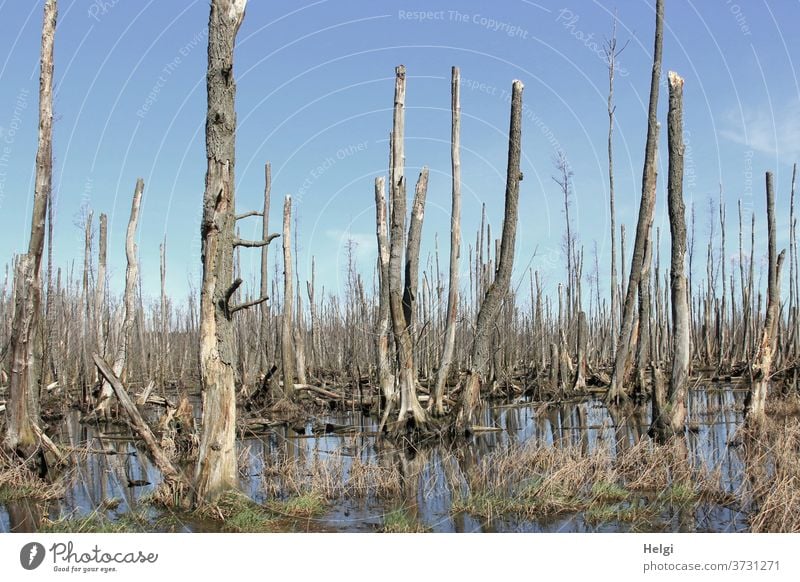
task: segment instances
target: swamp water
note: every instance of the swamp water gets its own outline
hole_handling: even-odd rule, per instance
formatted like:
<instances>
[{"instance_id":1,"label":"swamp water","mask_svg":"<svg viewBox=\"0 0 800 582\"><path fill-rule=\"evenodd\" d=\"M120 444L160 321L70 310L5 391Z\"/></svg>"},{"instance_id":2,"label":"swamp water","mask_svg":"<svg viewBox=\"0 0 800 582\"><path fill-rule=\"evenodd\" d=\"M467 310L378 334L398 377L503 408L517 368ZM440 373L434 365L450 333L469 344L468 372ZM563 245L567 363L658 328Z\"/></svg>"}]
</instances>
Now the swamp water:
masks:
<instances>
[{"instance_id":1,"label":"swamp water","mask_svg":"<svg viewBox=\"0 0 800 582\"><path fill-rule=\"evenodd\" d=\"M478 424L494 429L480 432L464 445L438 443L411 448L384 443L376 447L374 419L351 413L321 416L305 427L305 435L283 427L239 440L240 487L257 504L290 497L308 490L323 492L324 508L313 517L292 520L292 531L371 532L384 530L400 514L404 522L412 521L419 530L438 532L560 532L675 531L727 532L748 530L747 516L731 505L708 502L693 504L690 509L664 506L644 525L614 518L614 513L589 520L584 510L549 513L546 517L508 512L488 516L479 511L454 510L454 502L469 495L466 475L504 450L540 445L590 454L604 448L613 457L648 439L649 415L644 409L617 422L598 399L559 403L525 402L488 404ZM136 447L129 431L122 425L82 425L77 411L70 411L60 423L60 441L83 450L76 465L68 470L63 498L51 503L0 500L0 532L35 532L44 517L53 520L79 518L99 511L112 522L134 513L151 521L152 531L219 531L222 523L174 513L165 521L163 511L146 502L161 478L143 450ZM687 443L691 462L717 474L719 488L734 494L742 485L744 466L737 448L728 445L741 421L745 390L727 387L690 391ZM348 427L333 433L312 434L315 426ZM483 464L483 472L492 472L492 462ZM630 503L648 503L646 497Z\"/></svg>"}]
</instances>

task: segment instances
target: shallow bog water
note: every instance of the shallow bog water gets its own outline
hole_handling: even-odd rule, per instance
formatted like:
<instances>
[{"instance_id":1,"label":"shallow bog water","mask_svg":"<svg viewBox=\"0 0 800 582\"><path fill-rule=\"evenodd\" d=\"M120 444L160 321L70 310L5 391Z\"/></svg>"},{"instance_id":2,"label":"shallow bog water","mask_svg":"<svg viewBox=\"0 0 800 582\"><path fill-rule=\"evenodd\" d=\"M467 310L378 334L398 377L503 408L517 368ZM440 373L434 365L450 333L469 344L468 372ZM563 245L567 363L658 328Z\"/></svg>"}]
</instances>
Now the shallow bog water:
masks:
<instances>
[{"instance_id":1,"label":"shallow bog water","mask_svg":"<svg viewBox=\"0 0 800 582\"><path fill-rule=\"evenodd\" d=\"M300 478L321 479L333 494L326 513L322 517L295 521L295 529L313 531L379 531L389 514L399 508L432 532L564 532L629 531L632 525L612 520L595 524L579 513L536 519L494 517L490 520L452 511L453 495L464 492L463 474L490 453L509 446L533 442L555 447L577 447L588 453L605 446L614 454L645 439L649 424L648 412L641 410L624 418L615 418L595 399L554 404L537 402L491 403L484 411L479 424L496 430L478 433L468 444L460 444L457 451L445 443L426 444L417 451L376 445L374 434L377 428L375 420L355 413L340 413L316 418L305 427L305 435L283 427L240 440L240 486L254 501L261 502L296 494ZM67 516L83 516L99 509L113 520L133 509L157 517L157 512L142 500L152 493L161 478L143 450L137 448L128 430L118 425L81 425L77 411L70 411L61 422L60 440L84 451L68 475L64 498L48 505L23 501L0 504L0 531L35 531L43 515L53 520ZM744 391L726 387L693 391L689 392L688 449L694 461L719 470L723 487L733 493L742 483L743 465L736 449L727 445L741 420ZM728 532L747 530L746 515L728 507L705 503L691 510L663 510L652 530ZM389 484L383 494L352 495L360 481L354 475L368 466L395 476L400 484L395 490ZM174 516L169 527L181 531L209 531L219 527L218 523L201 521L185 516ZM313 427L327 424L350 427L341 434L312 434ZM287 466L295 467L290 476L284 471Z\"/></svg>"}]
</instances>

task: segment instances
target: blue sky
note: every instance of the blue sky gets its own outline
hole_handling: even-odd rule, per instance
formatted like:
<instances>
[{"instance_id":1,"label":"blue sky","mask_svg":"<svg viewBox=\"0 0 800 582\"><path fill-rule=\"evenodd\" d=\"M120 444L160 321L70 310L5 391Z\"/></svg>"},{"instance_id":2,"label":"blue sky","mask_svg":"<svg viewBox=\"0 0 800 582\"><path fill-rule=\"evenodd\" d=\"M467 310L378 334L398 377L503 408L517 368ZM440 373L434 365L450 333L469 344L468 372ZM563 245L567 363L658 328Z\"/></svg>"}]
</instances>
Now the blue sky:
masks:
<instances>
[{"instance_id":1,"label":"blue sky","mask_svg":"<svg viewBox=\"0 0 800 582\"><path fill-rule=\"evenodd\" d=\"M564 277L564 259L560 256L564 219L552 158L561 147L574 171L573 219L590 273L596 240L603 280L607 278L609 255L606 138L607 67L598 51L609 32L615 7L619 12L618 42L630 42L620 58L617 82L616 170L618 219L633 233L640 191L654 20L654 2L513 0L492 3L463 1L250 0L237 47L235 74L238 82L237 203L239 212L261 206L264 161L273 163L272 226L279 231L283 195L293 194L298 212L301 278L307 277L312 255L316 257L318 281L328 289L343 288L347 238L356 241L358 263L370 282L375 257L373 179L387 170L394 67L402 62L408 68L406 170L412 181L424 164L431 168L424 252L430 251L438 232L443 270L446 266L450 196L449 157L449 78L451 64L461 67L465 260L479 222L481 203L486 203L494 234L499 234L505 173L509 90L515 77L525 82L524 151L517 278L528 265L540 270L549 289ZM55 147L56 263L65 268L82 264L82 236L74 221L84 205L109 214L111 289L121 289L124 270L124 234L136 177L145 179L139 243L144 292L153 296L158 290L158 245L167 236L169 293L182 298L199 273L199 222L205 165L204 139L207 0L163 2L139 0L61 0L56 45ZM675 70L685 78L686 198L697 203L698 248L706 248L708 197L717 198L721 182L729 214L728 261L735 257L737 198L758 213L758 226L764 233L764 170L775 170L783 240L787 239L790 166L800 155L800 41L788 28L800 20L800 1L667 0L664 71ZM42 1L0 0L0 265L26 247L33 188L37 114L38 66ZM666 130L662 131L657 218L665 245L669 240L664 201L666 186ZM259 251L242 250L246 279L258 265ZM241 222L242 237L256 238L258 223ZM660 98L660 119L666 120L666 86Z\"/></svg>"}]
</instances>

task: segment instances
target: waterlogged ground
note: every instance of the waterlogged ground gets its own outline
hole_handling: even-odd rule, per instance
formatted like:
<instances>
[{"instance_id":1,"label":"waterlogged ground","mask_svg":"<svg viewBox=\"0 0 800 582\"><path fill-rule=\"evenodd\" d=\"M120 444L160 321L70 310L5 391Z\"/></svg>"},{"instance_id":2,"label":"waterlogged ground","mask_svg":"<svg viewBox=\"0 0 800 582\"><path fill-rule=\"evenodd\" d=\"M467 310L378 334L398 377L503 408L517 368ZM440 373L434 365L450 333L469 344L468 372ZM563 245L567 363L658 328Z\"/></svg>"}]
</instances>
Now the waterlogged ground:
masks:
<instances>
[{"instance_id":1,"label":"waterlogged ground","mask_svg":"<svg viewBox=\"0 0 800 582\"><path fill-rule=\"evenodd\" d=\"M287 519L279 522L278 529L300 531L563 532L671 531L727 532L748 530L747 517L740 505L725 498L725 493L735 494L742 486L744 467L739 448L728 445L741 421L745 391L713 385L711 389L690 391L688 446L685 453L694 469L713 477L715 495L704 495L674 486L667 492L647 489L648 475L659 471L660 460L651 458L637 469L638 456L629 454L627 481L597 472L597 458L624 458L627 451L646 451L650 444L646 411L635 412L618 423L598 400L544 404L540 402L492 403L479 424L494 429L477 434L469 444L425 444L415 448L375 443L375 421L352 413L318 417L305 426L304 435L282 426L240 441L240 487L255 503L271 507L273 517L287 507ZM73 410L62 420L61 442L84 451L66 478L62 499L49 503L0 499L0 531L30 532L54 523L82 524L81 519L99 517L110 523L121 523L135 515L138 526L154 531L218 531L226 528L223 521L157 510L149 499L161 477L124 427L83 425ZM579 459L572 475L568 475L564 457ZM532 463L542 467L541 478L529 468ZM580 487L589 492L579 500L574 493ZM634 491L625 488L631 480L640 482ZM326 424L337 433L318 432Z\"/></svg>"}]
</instances>

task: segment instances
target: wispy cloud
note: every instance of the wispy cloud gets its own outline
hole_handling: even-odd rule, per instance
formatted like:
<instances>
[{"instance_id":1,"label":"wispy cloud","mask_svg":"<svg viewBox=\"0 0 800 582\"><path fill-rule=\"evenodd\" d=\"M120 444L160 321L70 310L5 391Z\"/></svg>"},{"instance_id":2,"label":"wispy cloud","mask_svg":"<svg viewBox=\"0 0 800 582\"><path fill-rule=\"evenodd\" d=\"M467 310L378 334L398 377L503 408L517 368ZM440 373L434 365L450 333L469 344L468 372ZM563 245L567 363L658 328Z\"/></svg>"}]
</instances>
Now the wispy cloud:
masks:
<instances>
[{"instance_id":1,"label":"wispy cloud","mask_svg":"<svg viewBox=\"0 0 800 582\"><path fill-rule=\"evenodd\" d=\"M800 159L800 100L795 100L778 107L770 108L769 103L756 108L746 107L742 116L738 109L729 111L725 116L723 128L720 132L721 136L734 142L748 146L757 152L775 156L787 163L792 163Z\"/></svg>"}]
</instances>

